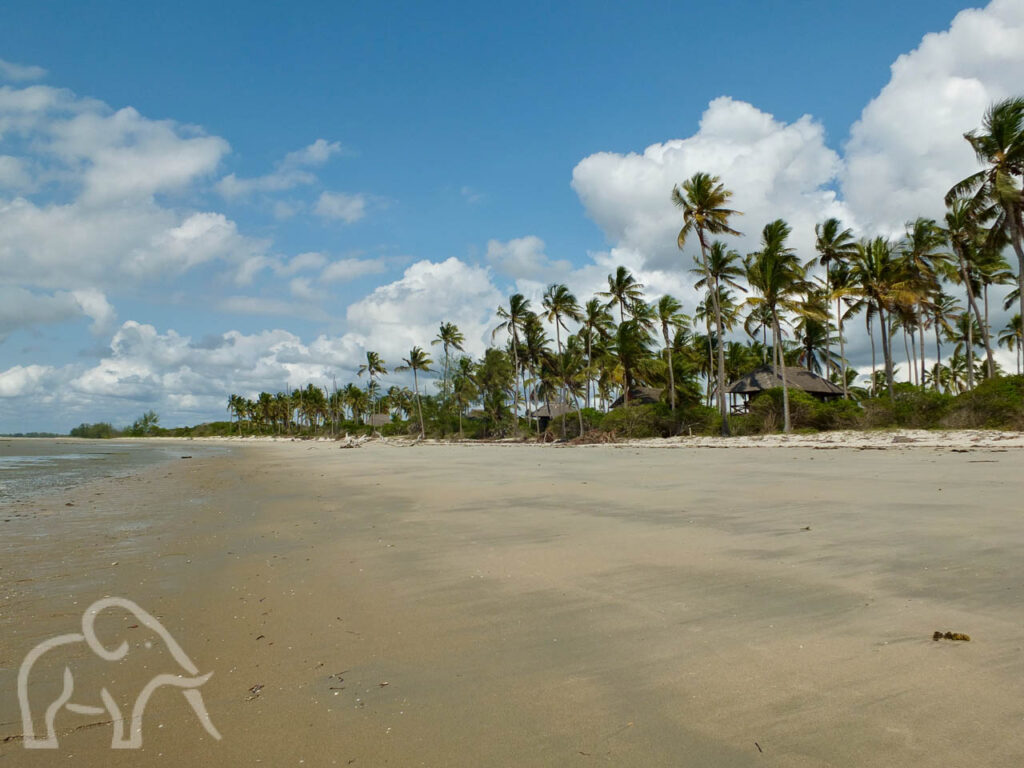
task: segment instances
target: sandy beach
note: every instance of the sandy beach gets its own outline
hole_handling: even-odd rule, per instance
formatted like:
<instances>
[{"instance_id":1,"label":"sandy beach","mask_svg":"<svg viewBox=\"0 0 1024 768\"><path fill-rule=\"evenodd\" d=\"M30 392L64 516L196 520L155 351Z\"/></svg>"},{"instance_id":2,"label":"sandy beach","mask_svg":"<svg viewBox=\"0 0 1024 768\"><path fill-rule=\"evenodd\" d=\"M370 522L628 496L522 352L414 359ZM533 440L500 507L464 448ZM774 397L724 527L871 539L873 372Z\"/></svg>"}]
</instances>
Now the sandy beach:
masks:
<instances>
[{"instance_id":1,"label":"sandy beach","mask_svg":"<svg viewBox=\"0 0 1024 768\"><path fill-rule=\"evenodd\" d=\"M331 442L236 441L220 455L183 459L0 509L0 765L591 766L1020 766L1024 760L1024 523L1021 435L880 433L859 443L828 436L591 446L370 443L346 450ZM58 713L59 750L25 750L16 686L19 664L37 642L80 630L82 611L104 595L130 598L161 621L202 673L214 673L200 690L220 741L207 733L179 689L158 689L145 709L142 750L111 750L109 715ZM96 625L109 646L127 639L130 651L124 662L103 661L81 645L62 648L33 668L32 702L40 712L60 694L63 667L75 668L75 703L97 705L99 688L121 691L125 707L155 673L171 671L169 654L135 618L114 612ZM934 630L968 633L971 642L932 641Z\"/></svg>"}]
</instances>

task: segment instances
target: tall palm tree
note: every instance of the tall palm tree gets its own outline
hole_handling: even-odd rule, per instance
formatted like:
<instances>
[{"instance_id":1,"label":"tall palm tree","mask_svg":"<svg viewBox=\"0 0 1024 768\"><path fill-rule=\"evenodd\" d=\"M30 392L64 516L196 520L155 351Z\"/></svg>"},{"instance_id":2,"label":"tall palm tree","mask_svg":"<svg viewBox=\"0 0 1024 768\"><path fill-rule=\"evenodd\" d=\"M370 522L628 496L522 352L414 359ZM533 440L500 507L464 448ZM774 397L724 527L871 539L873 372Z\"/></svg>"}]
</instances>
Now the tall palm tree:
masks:
<instances>
[{"instance_id":1,"label":"tall palm tree","mask_svg":"<svg viewBox=\"0 0 1024 768\"><path fill-rule=\"evenodd\" d=\"M857 245L857 251L852 268L851 278L868 305L868 323L877 315L879 323L885 369L885 379L889 397L894 398L893 381L895 375L889 330L889 313L897 302L916 300L916 295L905 279L898 260L894 258L892 243L887 238L877 237L872 240L862 240Z\"/></svg>"},{"instance_id":2,"label":"tall palm tree","mask_svg":"<svg viewBox=\"0 0 1024 768\"><path fill-rule=\"evenodd\" d=\"M420 425L420 439L425 438L425 428L420 395L418 387L418 372L431 372L430 366L434 363L423 350L418 346L414 346L410 351L409 356L403 359L403 365L396 368L396 372L412 371L414 375L414 389Z\"/></svg>"},{"instance_id":3,"label":"tall palm tree","mask_svg":"<svg viewBox=\"0 0 1024 768\"><path fill-rule=\"evenodd\" d=\"M984 116L981 130L965 133L964 137L971 145L977 157L986 167L963 180L948 191L946 198L947 205L952 205L956 199L969 198L974 209L990 208L999 213L993 228L1006 231L1018 259L1018 297L1020 313L1024 316L1024 222L1021 215L1024 210L1024 196L1016 178L1024 176L1024 97L1013 97L991 104Z\"/></svg>"},{"instance_id":4,"label":"tall palm tree","mask_svg":"<svg viewBox=\"0 0 1024 768\"><path fill-rule=\"evenodd\" d=\"M586 407L591 407L591 387L595 365L594 361L593 346L596 339L606 340L610 337L614 323L606 305L596 297L589 300L583 308L580 333L584 335L586 340L587 374Z\"/></svg>"},{"instance_id":5,"label":"tall palm tree","mask_svg":"<svg viewBox=\"0 0 1024 768\"><path fill-rule=\"evenodd\" d=\"M808 315L811 311L800 300L800 296L807 288L806 273L795 252L786 242L791 232L789 225L780 218L767 224L762 231L761 250L749 255L746 262L748 282L757 295L749 296L747 301L754 306L765 306L771 318L773 339L778 352L775 369L780 373L783 387L783 403L784 431L788 433L791 429L788 384L786 373L786 362L782 352L781 311Z\"/></svg>"},{"instance_id":6,"label":"tall palm tree","mask_svg":"<svg viewBox=\"0 0 1024 768\"><path fill-rule=\"evenodd\" d=\"M853 258L855 251L855 241L852 230L843 226L839 219L832 217L821 223L815 225L815 248L818 254L817 262L825 269L825 292L830 298L833 294L832 273L834 269L841 269ZM830 344L830 334L826 334L825 341L826 348L825 355L826 360L831 359ZM839 300L837 296L837 326L841 325ZM845 373L841 376L845 384ZM844 354L842 350L839 355L843 358ZM846 393L844 387L844 398Z\"/></svg>"},{"instance_id":7,"label":"tall palm tree","mask_svg":"<svg viewBox=\"0 0 1024 768\"><path fill-rule=\"evenodd\" d=\"M452 388L453 396L458 406L459 424L459 438L463 438L463 416L466 406L480 395L476 383L474 365L471 358L464 356L457 361L452 382Z\"/></svg>"},{"instance_id":8,"label":"tall palm tree","mask_svg":"<svg viewBox=\"0 0 1024 768\"><path fill-rule=\"evenodd\" d=\"M608 307L617 303L620 311L620 323L625 321L625 313L632 308L633 304L643 299L643 285L636 280L626 267L619 265L614 274L608 275L608 291L598 291L596 295L608 298Z\"/></svg>"},{"instance_id":9,"label":"tall palm tree","mask_svg":"<svg viewBox=\"0 0 1024 768\"><path fill-rule=\"evenodd\" d=\"M465 340L464 335L454 323L444 322L440 324L438 336L431 341L431 345L443 344L444 362L442 394L446 400L449 394L450 370L450 350L462 351Z\"/></svg>"},{"instance_id":10,"label":"tall palm tree","mask_svg":"<svg viewBox=\"0 0 1024 768\"><path fill-rule=\"evenodd\" d=\"M521 371L519 358L520 334L528 318L532 313L530 309L530 301L519 292L510 296L508 308L498 306L497 315L503 322L498 325L492 333L492 339L500 331L505 330L510 335L513 363L514 381ZM514 408L515 430L519 432L519 414L520 390L518 384L514 382Z\"/></svg>"},{"instance_id":11,"label":"tall palm tree","mask_svg":"<svg viewBox=\"0 0 1024 768\"><path fill-rule=\"evenodd\" d=\"M667 357L670 401L670 407L674 416L676 407L676 393L673 358L673 340L675 333L686 325L688 319L682 313L682 304L672 296L667 294L660 297L656 305L657 319L661 329Z\"/></svg>"},{"instance_id":12,"label":"tall palm tree","mask_svg":"<svg viewBox=\"0 0 1024 768\"><path fill-rule=\"evenodd\" d=\"M361 365L357 372L357 376L362 376L365 372L368 376L367 392L369 401L372 405L373 399L370 393L370 389L374 388L376 378L387 374L388 372L385 366L385 362L376 351L366 351L366 363Z\"/></svg>"},{"instance_id":13,"label":"tall palm tree","mask_svg":"<svg viewBox=\"0 0 1024 768\"><path fill-rule=\"evenodd\" d=\"M708 253L707 235L740 235L737 231L729 226L729 220L740 212L725 207L733 194L723 186L718 177L700 171L680 185L674 186L672 192L672 203L683 210L683 225L677 237L677 246L682 249L691 233L696 233L699 243L702 263L707 277L711 275ZM730 435L728 410L725 389L724 340L724 330L718 292L713 290L711 294L719 342L718 349L718 395L722 434Z\"/></svg>"},{"instance_id":14,"label":"tall palm tree","mask_svg":"<svg viewBox=\"0 0 1024 768\"><path fill-rule=\"evenodd\" d=\"M959 264L959 277L965 288L969 305L980 328L985 331L984 319L976 299L973 277L973 260L983 237L982 228L986 220L986 213L976 207L971 200L962 198L952 200L945 217L946 227L945 232ZM988 332L982 334L986 353L989 376L994 375L994 359ZM973 388L973 366L968 366L969 388Z\"/></svg>"}]
</instances>

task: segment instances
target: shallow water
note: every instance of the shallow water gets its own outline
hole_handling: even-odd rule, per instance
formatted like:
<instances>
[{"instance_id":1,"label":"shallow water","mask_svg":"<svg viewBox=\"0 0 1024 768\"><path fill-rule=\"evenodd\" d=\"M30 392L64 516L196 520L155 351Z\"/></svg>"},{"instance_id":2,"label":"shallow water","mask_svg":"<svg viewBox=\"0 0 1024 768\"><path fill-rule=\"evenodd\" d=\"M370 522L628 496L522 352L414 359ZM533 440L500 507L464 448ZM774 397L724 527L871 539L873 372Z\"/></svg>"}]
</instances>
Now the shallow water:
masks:
<instances>
[{"instance_id":1,"label":"shallow water","mask_svg":"<svg viewBox=\"0 0 1024 768\"><path fill-rule=\"evenodd\" d=\"M156 463L177 458L183 455L205 455L222 449L211 446L198 446L117 440L80 441L63 439L3 438L0 442L0 502L20 500L55 491L64 490L98 478L124 476Z\"/></svg>"}]
</instances>

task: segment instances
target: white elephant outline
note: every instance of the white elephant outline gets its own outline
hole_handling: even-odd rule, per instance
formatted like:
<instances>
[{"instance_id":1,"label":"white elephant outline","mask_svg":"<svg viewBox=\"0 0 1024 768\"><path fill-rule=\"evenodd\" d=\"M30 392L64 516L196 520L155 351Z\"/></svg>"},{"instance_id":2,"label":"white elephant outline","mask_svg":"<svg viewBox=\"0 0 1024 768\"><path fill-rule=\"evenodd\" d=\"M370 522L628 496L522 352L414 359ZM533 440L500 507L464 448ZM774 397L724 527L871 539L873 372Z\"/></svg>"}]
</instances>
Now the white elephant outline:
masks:
<instances>
[{"instance_id":1,"label":"white elephant outline","mask_svg":"<svg viewBox=\"0 0 1024 768\"><path fill-rule=\"evenodd\" d=\"M28 749L57 749L59 745L54 725L55 717L62 707L79 714L98 714L109 713L113 722L111 749L136 749L142 747L142 719L146 704L157 687L168 686L183 688L183 694L206 731L217 740L223 738L211 721L198 688L212 676L212 672L199 677L198 669L160 621L132 601L124 598L109 597L98 600L88 607L82 616L82 632L65 634L41 642L28 653L19 668L18 681L18 694L22 717L24 747ZM74 679L70 667L64 666L63 692L47 707L44 720L47 733L46 738L36 738L28 692L29 675L35 662L47 652L61 646L84 641L99 658L110 661L119 661L127 655L130 646L125 640L113 650L106 649L95 635L95 619L100 612L111 607L120 607L133 614L139 623L159 635L175 660L191 677L168 674L158 674L141 690L132 707L128 738L124 737L125 721L117 704L105 687L100 689L100 696L106 708L68 703L74 691Z\"/></svg>"}]
</instances>

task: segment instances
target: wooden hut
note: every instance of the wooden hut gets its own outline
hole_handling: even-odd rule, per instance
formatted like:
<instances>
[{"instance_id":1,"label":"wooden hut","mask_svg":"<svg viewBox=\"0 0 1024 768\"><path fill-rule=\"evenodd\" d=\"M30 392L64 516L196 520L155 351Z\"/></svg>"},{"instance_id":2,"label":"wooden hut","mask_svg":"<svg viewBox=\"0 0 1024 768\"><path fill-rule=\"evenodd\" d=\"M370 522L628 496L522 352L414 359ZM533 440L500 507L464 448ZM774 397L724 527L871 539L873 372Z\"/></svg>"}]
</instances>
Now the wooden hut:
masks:
<instances>
[{"instance_id":1,"label":"wooden hut","mask_svg":"<svg viewBox=\"0 0 1024 768\"><path fill-rule=\"evenodd\" d=\"M543 405L528 413L529 418L539 420L539 431L543 432L547 429L552 420L565 415L573 414L577 411L576 407L570 404L559 402L552 403Z\"/></svg>"},{"instance_id":2,"label":"wooden hut","mask_svg":"<svg viewBox=\"0 0 1024 768\"><path fill-rule=\"evenodd\" d=\"M842 388L821 376L801 367L795 366L786 366L785 373L787 386L792 389L799 389L824 402L840 398L844 395ZM739 409L734 405L734 410L746 410L750 399L766 390L783 386L781 375L777 375L771 365L765 365L749 373L729 385L726 391L735 398L736 394L743 397L743 404Z\"/></svg>"}]
</instances>

